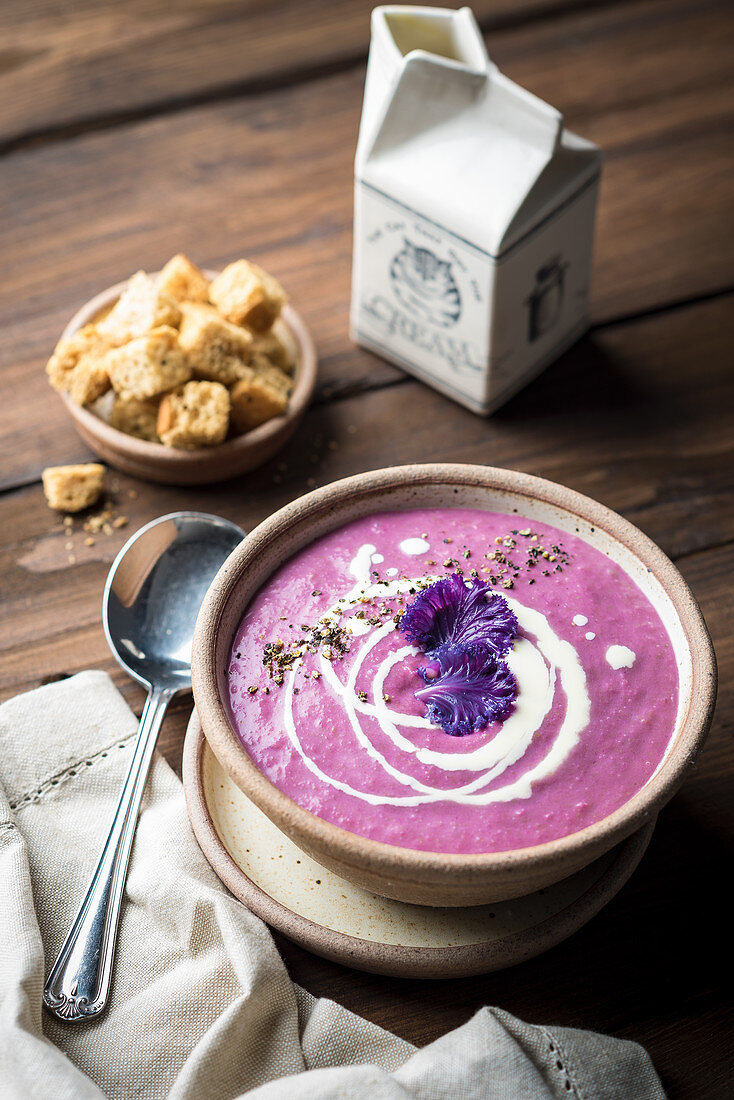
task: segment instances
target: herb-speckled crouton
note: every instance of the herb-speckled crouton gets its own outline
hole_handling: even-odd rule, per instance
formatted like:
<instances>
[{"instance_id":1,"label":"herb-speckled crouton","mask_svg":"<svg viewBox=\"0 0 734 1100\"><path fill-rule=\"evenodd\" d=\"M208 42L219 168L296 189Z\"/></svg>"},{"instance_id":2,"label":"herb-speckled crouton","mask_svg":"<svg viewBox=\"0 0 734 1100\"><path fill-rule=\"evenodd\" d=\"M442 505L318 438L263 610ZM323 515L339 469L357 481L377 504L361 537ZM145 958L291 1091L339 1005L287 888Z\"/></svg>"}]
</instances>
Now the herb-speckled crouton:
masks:
<instances>
[{"instance_id":1,"label":"herb-speckled crouton","mask_svg":"<svg viewBox=\"0 0 734 1100\"><path fill-rule=\"evenodd\" d=\"M99 331L108 335L120 343L142 336L154 328L162 326L178 327L181 317L178 305L157 287L155 279L140 270L130 278L125 289L112 309L98 324Z\"/></svg>"},{"instance_id":2,"label":"herb-speckled crouton","mask_svg":"<svg viewBox=\"0 0 734 1100\"><path fill-rule=\"evenodd\" d=\"M156 282L158 289L171 300L177 303L186 302L199 302L206 303L209 299L209 281L200 268L193 263L184 255L180 253L171 258L165 265L157 277Z\"/></svg>"},{"instance_id":3,"label":"herb-speckled crouton","mask_svg":"<svg viewBox=\"0 0 734 1100\"><path fill-rule=\"evenodd\" d=\"M117 398L111 410L109 422L112 427L138 438L152 442L159 442L157 431L158 403L157 399L143 400L136 398L123 399Z\"/></svg>"},{"instance_id":4,"label":"herb-speckled crouton","mask_svg":"<svg viewBox=\"0 0 734 1100\"><path fill-rule=\"evenodd\" d=\"M84 405L92 402L109 390L110 382L108 372L103 360L104 354L115 344L110 337L100 333L95 325L87 325L67 339L60 340L46 366L46 372L52 386L58 391L68 393L77 404Z\"/></svg>"},{"instance_id":5,"label":"herb-speckled crouton","mask_svg":"<svg viewBox=\"0 0 734 1100\"><path fill-rule=\"evenodd\" d=\"M295 343L292 336L285 326L282 321L276 321L274 327L265 333L255 335L251 350L251 356L263 356L273 365L289 374L293 373L296 362L296 352Z\"/></svg>"},{"instance_id":6,"label":"herb-speckled crouton","mask_svg":"<svg viewBox=\"0 0 734 1100\"><path fill-rule=\"evenodd\" d=\"M210 298L225 318L233 323L244 325L256 332L264 332L271 328L286 301L286 295L277 280L255 264L245 260L238 260L225 268L210 284Z\"/></svg>"},{"instance_id":7,"label":"herb-speckled crouton","mask_svg":"<svg viewBox=\"0 0 734 1100\"><path fill-rule=\"evenodd\" d=\"M105 360L113 387L120 397L127 399L133 398L144 399L153 397L186 381L191 377L191 369L187 359L178 344L178 332L173 328L162 326L108 353Z\"/></svg>"},{"instance_id":8,"label":"herb-speckled crouton","mask_svg":"<svg viewBox=\"0 0 734 1100\"><path fill-rule=\"evenodd\" d=\"M179 339L180 346L187 356L194 375L198 379L217 381L226 386L231 385L246 373L245 362L249 356L253 338L249 331L222 318L213 306L185 302L181 304L182 318Z\"/></svg>"},{"instance_id":9,"label":"herb-speckled crouton","mask_svg":"<svg viewBox=\"0 0 734 1100\"><path fill-rule=\"evenodd\" d=\"M227 389L217 382L203 381L192 381L163 397L158 411L157 431L162 442L170 447L192 448L217 444L223 441L228 431L230 410L230 398Z\"/></svg>"},{"instance_id":10,"label":"herb-speckled crouton","mask_svg":"<svg viewBox=\"0 0 734 1100\"><path fill-rule=\"evenodd\" d=\"M230 391L231 401L231 420L234 428L240 432L246 432L275 417L281 415L286 411L291 385L290 379L278 368L273 366L265 360L259 358L253 361L253 367L246 377L237 382Z\"/></svg>"},{"instance_id":11,"label":"herb-speckled crouton","mask_svg":"<svg viewBox=\"0 0 734 1100\"><path fill-rule=\"evenodd\" d=\"M42 473L43 490L49 506L54 510L66 512L78 512L96 503L100 496L104 486L105 466L95 463L88 463L45 468Z\"/></svg>"}]
</instances>

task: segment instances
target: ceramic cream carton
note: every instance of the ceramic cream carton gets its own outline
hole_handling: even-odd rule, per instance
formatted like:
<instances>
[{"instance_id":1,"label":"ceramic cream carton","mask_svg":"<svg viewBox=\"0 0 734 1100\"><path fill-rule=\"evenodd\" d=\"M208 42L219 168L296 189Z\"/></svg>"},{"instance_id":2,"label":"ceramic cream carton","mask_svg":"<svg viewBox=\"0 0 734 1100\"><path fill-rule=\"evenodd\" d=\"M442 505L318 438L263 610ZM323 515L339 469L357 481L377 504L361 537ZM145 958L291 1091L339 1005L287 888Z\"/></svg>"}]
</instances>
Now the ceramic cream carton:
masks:
<instances>
[{"instance_id":1,"label":"ceramic cream carton","mask_svg":"<svg viewBox=\"0 0 734 1100\"><path fill-rule=\"evenodd\" d=\"M593 230L601 157L597 147L565 129L561 114L502 75L489 58L471 10L387 6L375 9L356 164L354 242L351 320L352 338L480 414L497 408L576 340L586 327Z\"/></svg>"}]
</instances>

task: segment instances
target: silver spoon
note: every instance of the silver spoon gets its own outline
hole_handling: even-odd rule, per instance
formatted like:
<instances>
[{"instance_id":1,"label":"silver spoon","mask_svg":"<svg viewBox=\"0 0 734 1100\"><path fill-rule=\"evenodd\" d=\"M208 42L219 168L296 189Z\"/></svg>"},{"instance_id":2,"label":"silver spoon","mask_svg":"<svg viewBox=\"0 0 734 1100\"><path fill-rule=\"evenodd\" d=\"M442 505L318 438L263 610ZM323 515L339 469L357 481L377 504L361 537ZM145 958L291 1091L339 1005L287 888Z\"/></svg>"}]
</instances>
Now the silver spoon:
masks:
<instances>
[{"instance_id":1,"label":"silver spoon","mask_svg":"<svg viewBox=\"0 0 734 1100\"><path fill-rule=\"evenodd\" d=\"M152 521L131 537L118 554L108 574L103 597L103 624L107 641L117 662L148 690L131 761L111 828L89 887L44 988L43 1002L52 1013L67 1023L92 1019L106 1007L110 987L117 931L129 857L139 809L155 744L168 704L177 693L191 689L191 645L197 614L207 589L224 561L245 535L237 525L216 516L193 512L176 512Z\"/></svg>"}]
</instances>

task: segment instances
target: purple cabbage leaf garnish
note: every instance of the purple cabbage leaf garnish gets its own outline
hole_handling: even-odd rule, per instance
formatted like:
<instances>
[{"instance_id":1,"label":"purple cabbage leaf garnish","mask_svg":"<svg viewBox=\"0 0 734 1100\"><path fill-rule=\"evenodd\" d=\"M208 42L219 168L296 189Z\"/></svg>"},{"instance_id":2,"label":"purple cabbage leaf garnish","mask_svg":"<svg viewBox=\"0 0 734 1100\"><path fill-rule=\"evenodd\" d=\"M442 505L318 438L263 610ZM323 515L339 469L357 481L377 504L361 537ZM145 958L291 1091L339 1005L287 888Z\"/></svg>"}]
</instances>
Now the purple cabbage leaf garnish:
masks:
<instances>
[{"instance_id":1,"label":"purple cabbage leaf garnish","mask_svg":"<svg viewBox=\"0 0 734 1100\"><path fill-rule=\"evenodd\" d=\"M492 722L505 719L513 708L517 693L517 682L508 665L483 644L458 645L449 643L439 647L430 662L417 670L427 684L414 694L426 704L426 714L431 722L442 727L450 736L463 736L484 728Z\"/></svg>"},{"instance_id":2,"label":"purple cabbage leaf garnish","mask_svg":"<svg viewBox=\"0 0 734 1100\"><path fill-rule=\"evenodd\" d=\"M401 618L400 629L410 641L424 649L429 656L435 655L440 647L446 645L465 646L482 644L497 657L502 657L511 647L518 629L517 619L502 596L492 590L487 582L475 578L468 584L460 574L454 573L435 582L416 596Z\"/></svg>"}]
</instances>

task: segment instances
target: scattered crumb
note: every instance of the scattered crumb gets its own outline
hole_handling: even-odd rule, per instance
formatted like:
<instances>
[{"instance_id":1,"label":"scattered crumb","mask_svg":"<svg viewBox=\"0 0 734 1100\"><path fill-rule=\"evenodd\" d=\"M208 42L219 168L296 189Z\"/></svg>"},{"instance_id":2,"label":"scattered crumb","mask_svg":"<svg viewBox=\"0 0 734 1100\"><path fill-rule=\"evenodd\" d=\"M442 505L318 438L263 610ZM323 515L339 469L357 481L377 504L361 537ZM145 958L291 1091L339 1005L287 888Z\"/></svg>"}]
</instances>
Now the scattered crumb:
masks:
<instances>
[{"instance_id":1,"label":"scattered crumb","mask_svg":"<svg viewBox=\"0 0 734 1100\"><path fill-rule=\"evenodd\" d=\"M112 501L107 499L99 512L89 516L84 523L84 531L91 535L100 534L111 536L116 529L126 526L129 521L127 516L118 516ZM93 544L94 540L86 540L87 545Z\"/></svg>"}]
</instances>

